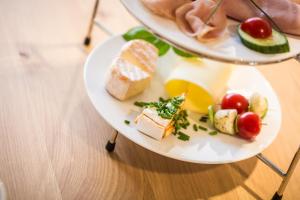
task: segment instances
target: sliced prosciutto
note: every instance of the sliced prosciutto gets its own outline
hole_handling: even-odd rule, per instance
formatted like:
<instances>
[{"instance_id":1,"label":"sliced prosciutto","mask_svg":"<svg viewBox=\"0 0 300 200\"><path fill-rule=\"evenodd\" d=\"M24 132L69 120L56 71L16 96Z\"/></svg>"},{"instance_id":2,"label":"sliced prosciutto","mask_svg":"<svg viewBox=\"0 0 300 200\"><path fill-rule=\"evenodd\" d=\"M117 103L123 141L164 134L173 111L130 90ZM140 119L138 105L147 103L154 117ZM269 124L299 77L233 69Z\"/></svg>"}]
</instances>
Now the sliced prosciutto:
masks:
<instances>
[{"instance_id":1,"label":"sliced prosciutto","mask_svg":"<svg viewBox=\"0 0 300 200\"><path fill-rule=\"evenodd\" d=\"M226 15L221 5L214 15L210 18L207 23L207 20L214 9L217 5L216 1L210 0L197 0L190 3L187 3L183 5L176 10L176 22L179 27L183 32L189 36L196 37L200 41L204 41L215 38L221 35L224 31L226 27L227 22Z\"/></svg>"},{"instance_id":2,"label":"sliced prosciutto","mask_svg":"<svg viewBox=\"0 0 300 200\"><path fill-rule=\"evenodd\" d=\"M171 19L175 19L175 10L182 5L186 3L192 2L192 0L142 0L142 1L146 7L152 11L154 13L163 17L165 17Z\"/></svg>"},{"instance_id":3,"label":"sliced prosciutto","mask_svg":"<svg viewBox=\"0 0 300 200\"><path fill-rule=\"evenodd\" d=\"M300 35L300 7L299 0L255 0L256 4L265 11L280 28L284 32L297 35ZM262 12L257 9L249 0L225 0L223 5L227 15L235 19L242 21L252 17L261 17L267 19Z\"/></svg>"}]
</instances>

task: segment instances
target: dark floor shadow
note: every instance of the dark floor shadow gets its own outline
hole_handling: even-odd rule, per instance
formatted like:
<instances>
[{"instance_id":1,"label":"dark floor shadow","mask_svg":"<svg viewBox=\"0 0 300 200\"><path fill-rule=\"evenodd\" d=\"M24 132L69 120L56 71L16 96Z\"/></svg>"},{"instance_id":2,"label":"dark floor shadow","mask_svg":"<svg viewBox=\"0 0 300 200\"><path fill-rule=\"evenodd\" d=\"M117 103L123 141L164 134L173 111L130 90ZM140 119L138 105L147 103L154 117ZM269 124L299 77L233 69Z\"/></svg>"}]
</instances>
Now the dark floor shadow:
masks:
<instances>
[{"instance_id":1,"label":"dark floor shadow","mask_svg":"<svg viewBox=\"0 0 300 200\"><path fill-rule=\"evenodd\" d=\"M150 185L159 180L171 182L163 187L168 191L174 191L173 196L180 200L184 193L184 199L208 199L214 196L225 193L232 190L237 187L243 187L254 199L262 199L259 195L245 184L245 182L254 170L258 161L255 157L242 161L234 163L213 165L188 163L168 158L152 152L136 144L119 134L117 141L115 152L109 153L104 149L107 141L111 136L112 132L107 131L103 131L103 120L92 107L87 98L77 106L71 112L69 123L74 125L80 121L82 115L88 111L90 121L88 122L92 128L89 133L77 131L72 131L84 142L95 150L110 157L116 164L118 170L127 172L128 168L135 168L138 170L133 170L136 176L140 176L141 171L146 173L144 178L148 181ZM92 134L94 137L87 137L86 134Z\"/></svg>"},{"instance_id":2,"label":"dark floor shadow","mask_svg":"<svg viewBox=\"0 0 300 200\"><path fill-rule=\"evenodd\" d=\"M186 199L207 199L214 196L225 193L239 186L243 187L254 199L262 199L259 195L244 183L254 170L258 160L255 157L239 162L228 164L208 165L210 164L197 164L179 161L159 155L141 147L128 140L124 137L120 136L117 142L116 151L109 154L111 158L120 164L127 165L153 173L157 173L163 175L168 174L169 178L174 181L174 185L181 184L182 186L178 189L177 187L176 193L180 194L185 192L190 186L197 188L197 193L190 194L186 194ZM191 184L182 185L182 180L176 177L181 174L186 183L190 182ZM169 188L173 186L165 186ZM200 181L195 181L195 179Z\"/></svg>"},{"instance_id":3,"label":"dark floor shadow","mask_svg":"<svg viewBox=\"0 0 300 200\"><path fill-rule=\"evenodd\" d=\"M243 161L236 163L231 163L230 166L235 170L237 174L247 179L251 173L251 172L247 171L249 170L249 168L245 168L245 164L247 164L247 162ZM258 200L262 200L263 198L261 197L254 191L243 182L239 185L244 189L253 197ZM259 160L255 157L254 157L250 159L254 159L256 164L256 162Z\"/></svg>"}]
</instances>

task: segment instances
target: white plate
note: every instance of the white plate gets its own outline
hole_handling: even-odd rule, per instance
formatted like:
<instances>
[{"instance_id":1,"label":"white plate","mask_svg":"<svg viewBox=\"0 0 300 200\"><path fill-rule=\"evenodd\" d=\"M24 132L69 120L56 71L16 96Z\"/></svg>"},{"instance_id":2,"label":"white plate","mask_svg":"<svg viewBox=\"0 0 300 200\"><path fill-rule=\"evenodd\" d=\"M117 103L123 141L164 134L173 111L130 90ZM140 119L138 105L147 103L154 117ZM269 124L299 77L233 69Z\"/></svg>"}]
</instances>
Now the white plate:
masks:
<instances>
[{"instance_id":1,"label":"white plate","mask_svg":"<svg viewBox=\"0 0 300 200\"><path fill-rule=\"evenodd\" d=\"M132 99L122 102L115 99L108 94L105 89L105 75L113 59L118 53L125 42L121 36L115 36L94 49L88 57L84 69L84 79L88 95L100 115L113 127L126 137L137 144L147 149L162 155L179 160L197 163L208 163L212 164L233 162L251 157L263 151L275 138L280 128L281 120L281 109L277 98L272 88L265 78L253 67L237 67L232 74L228 85L230 89L246 92L253 91L259 92L263 94L268 98L270 110L263 122L269 125L263 127L259 136L252 142L222 134L211 136L206 132L195 132L191 130L186 133L191 135L190 140L185 142L177 139L173 134L161 141L157 141L137 131L132 120L138 114L139 109L132 104L136 101L142 101L157 100L160 96L164 96L163 85L159 75L163 66L158 65L158 70L152 82L151 87L142 94ZM171 52L169 54L160 58L159 63L172 63L172 58L176 55ZM124 120L131 120L131 124L129 126L124 123Z\"/></svg>"},{"instance_id":2,"label":"white plate","mask_svg":"<svg viewBox=\"0 0 300 200\"><path fill-rule=\"evenodd\" d=\"M290 45L290 52L286 53L276 54L271 55L258 53L249 49L242 44L236 32L237 22L231 20L230 19L226 34L222 38L217 41L206 43L201 43L195 39L187 36L181 32L173 21L155 15L145 7L143 5L141 0L120 0L123 4L132 15L148 28L163 38L181 47L209 58L220 61L247 64L265 64L279 62L295 57L300 54L300 38L295 36L288 36L288 40Z\"/></svg>"}]
</instances>

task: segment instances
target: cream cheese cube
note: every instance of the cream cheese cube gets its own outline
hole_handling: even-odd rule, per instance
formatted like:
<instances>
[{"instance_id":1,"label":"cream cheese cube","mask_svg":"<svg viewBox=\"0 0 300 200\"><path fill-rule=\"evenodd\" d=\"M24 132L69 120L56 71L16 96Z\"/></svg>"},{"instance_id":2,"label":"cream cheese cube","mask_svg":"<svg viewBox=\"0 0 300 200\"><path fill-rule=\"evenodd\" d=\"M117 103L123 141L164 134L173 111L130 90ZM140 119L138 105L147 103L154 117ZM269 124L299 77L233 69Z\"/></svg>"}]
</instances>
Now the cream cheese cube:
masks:
<instances>
[{"instance_id":1,"label":"cream cheese cube","mask_svg":"<svg viewBox=\"0 0 300 200\"><path fill-rule=\"evenodd\" d=\"M143 111L136 119L136 128L141 132L157 140L160 140L166 135L170 132L173 127L171 124L172 120L170 119L165 119L159 116L154 108L147 108L143 110Z\"/></svg>"},{"instance_id":2,"label":"cream cheese cube","mask_svg":"<svg viewBox=\"0 0 300 200\"><path fill-rule=\"evenodd\" d=\"M235 128L235 122L237 115L237 110L233 109L222 109L224 110L219 110L215 113L214 120L214 124L215 128L224 133L231 134L229 135L233 135L236 133Z\"/></svg>"}]
</instances>

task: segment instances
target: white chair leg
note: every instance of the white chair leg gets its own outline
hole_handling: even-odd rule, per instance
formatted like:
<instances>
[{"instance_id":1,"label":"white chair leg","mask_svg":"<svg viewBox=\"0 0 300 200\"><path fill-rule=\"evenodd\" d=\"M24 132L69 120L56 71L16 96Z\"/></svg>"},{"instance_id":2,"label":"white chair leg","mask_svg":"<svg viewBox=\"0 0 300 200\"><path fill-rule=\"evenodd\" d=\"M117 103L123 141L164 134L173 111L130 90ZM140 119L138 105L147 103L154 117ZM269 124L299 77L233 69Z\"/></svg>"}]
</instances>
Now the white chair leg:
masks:
<instances>
[{"instance_id":1,"label":"white chair leg","mask_svg":"<svg viewBox=\"0 0 300 200\"><path fill-rule=\"evenodd\" d=\"M6 200L6 193L4 185L0 180L0 200Z\"/></svg>"}]
</instances>

